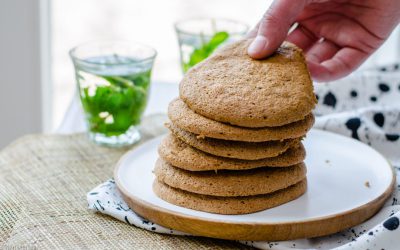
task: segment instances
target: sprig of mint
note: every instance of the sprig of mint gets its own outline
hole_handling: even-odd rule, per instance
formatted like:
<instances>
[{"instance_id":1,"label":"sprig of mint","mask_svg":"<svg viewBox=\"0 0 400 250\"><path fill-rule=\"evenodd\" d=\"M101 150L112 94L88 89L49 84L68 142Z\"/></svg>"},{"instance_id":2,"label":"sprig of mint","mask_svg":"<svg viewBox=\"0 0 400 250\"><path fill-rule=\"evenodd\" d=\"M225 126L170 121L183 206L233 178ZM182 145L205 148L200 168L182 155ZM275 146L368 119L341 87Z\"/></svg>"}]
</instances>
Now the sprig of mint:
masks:
<instances>
[{"instance_id":1,"label":"sprig of mint","mask_svg":"<svg viewBox=\"0 0 400 250\"><path fill-rule=\"evenodd\" d=\"M218 46L224 42L229 38L229 34L225 31L221 31L214 34L212 38L211 38L209 42L203 42L201 47L194 50L190 56L189 60L188 62L183 64L184 72L185 72L190 68L207 58Z\"/></svg>"},{"instance_id":2,"label":"sprig of mint","mask_svg":"<svg viewBox=\"0 0 400 250\"><path fill-rule=\"evenodd\" d=\"M113 136L125 133L130 126L139 124L141 116L146 106L148 94L148 90L150 83L150 70L137 75L123 76L97 76L106 80L111 84L106 86L97 86L94 94L89 96L89 89L85 88L81 89L81 100L92 132L97 132L105 134L107 136ZM104 118L98 115L102 112L106 112L113 116L113 123L107 123Z\"/></svg>"}]
</instances>

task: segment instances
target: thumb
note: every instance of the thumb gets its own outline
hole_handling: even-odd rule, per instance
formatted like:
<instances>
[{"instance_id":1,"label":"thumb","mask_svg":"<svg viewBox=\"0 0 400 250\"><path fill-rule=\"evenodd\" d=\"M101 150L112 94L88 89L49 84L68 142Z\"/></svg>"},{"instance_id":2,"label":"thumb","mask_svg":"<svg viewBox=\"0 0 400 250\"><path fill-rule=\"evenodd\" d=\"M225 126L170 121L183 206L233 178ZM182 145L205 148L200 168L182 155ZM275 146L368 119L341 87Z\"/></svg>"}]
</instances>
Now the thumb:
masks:
<instances>
[{"instance_id":1,"label":"thumb","mask_svg":"<svg viewBox=\"0 0 400 250\"><path fill-rule=\"evenodd\" d=\"M248 52L249 56L255 59L261 59L266 57L273 53L282 43L284 41L291 26L307 4L309 0L275 0L262 18L258 26L257 35L248 48Z\"/></svg>"}]
</instances>

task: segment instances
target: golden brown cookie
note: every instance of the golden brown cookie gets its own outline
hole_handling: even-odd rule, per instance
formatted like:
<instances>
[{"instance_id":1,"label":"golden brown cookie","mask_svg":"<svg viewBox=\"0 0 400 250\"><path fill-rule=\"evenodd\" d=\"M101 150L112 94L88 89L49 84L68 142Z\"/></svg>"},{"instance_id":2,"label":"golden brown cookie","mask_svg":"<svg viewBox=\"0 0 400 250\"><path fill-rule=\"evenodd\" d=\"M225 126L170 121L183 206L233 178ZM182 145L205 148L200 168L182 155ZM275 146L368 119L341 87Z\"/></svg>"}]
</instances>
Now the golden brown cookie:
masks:
<instances>
[{"instance_id":1,"label":"golden brown cookie","mask_svg":"<svg viewBox=\"0 0 400 250\"><path fill-rule=\"evenodd\" d=\"M287 42L283 43L273 55L263 60L256 60L249 57L246 50L252 40L242 40L226 46L218 50L211 56L189 70L185 75L180 84L180 98L195 112L211 119L244 127L269 127L280 126L304 119L311 111L317 102L313 91L313 87L302 51L294 45Z\"/></svg>"},{"instance_id":2,"label":"golden brown cookie","mask_svg":"<svg viewBox=\"0 0 400 250\"><path fill-rule=\"evenodd\" d=\"M307 186L307 181L304 179L298 183L285 189L280 190L273 193L253 196L235 197L220 197L197 194L192 193L171 187L159 181L155 180L153 184L153 189L156 195L160 198L175 205L196 210L213 213L222 214L244 214L256 212L281 205L297 198L306 192Z\"/></svg>"},{"instance_id":3,"label":"golden brown cookie","mask_svg":"<svg viewBox=\"0 0 400 250\"><path fill-rule=\"evenodd\" d=\"M162 159L158 159L155 166L154 173L158 180L172 187L194 193L215 196L248 196L271 193L288 187L297 183L306 177L306 168L304 162L290 167L282 168L260 168L240 171L230 170L194 172L180 169L173 166Z\"/></svg>"},{"instance_id":4,"label":"golden brown cookie","mask_svg":"<svg viewBox=\"0 0 400 250\"><path fill-rule=\"evenodd\" d=\"M213 120L198 114L193 111L180 99L176 99L169 103L168 112L169 119L178 127L189 132L207 137L228 140L240 141L259 142L292 138L296 138L304 136L312 126L314 123L314 117L312 113L308 114L305 118L299 121L285 125L277 127L249 128L234 126Z\"/></svg>"},{"instance_id":5,"label":"golden brown cookie","mask_svg":"<svg viewBox=\"0 0 400 250\"><path fill-rule=\"evenodd\" d=\"M158 151L161 158L179 168L191 171L223 170L240 170L251 169L261 167L288 167L302 162L305 158L306 153L304 147L301 143L290 148L279 156L257 160L242 160L216 156L204 152L192 147L170 134L169 133L162 141L159 146Z\"/></svg>"},{"instance_id":6,"label":"golden brown cookie","mask_svg":"<svg viewBox=\"0 0 400 250\"><path fill-rule=\"evenodd\" d=\"M291 147L299 143L300 139L288 139L281 141L253 142L230 141L210 138L201 138L192 133L183 130L171 123L166 123L166 127L178 138L191 146L208 153L214 155L230 158L248 160L257 160L265 158L278 156Z\"/></svg>"}]
</instances>

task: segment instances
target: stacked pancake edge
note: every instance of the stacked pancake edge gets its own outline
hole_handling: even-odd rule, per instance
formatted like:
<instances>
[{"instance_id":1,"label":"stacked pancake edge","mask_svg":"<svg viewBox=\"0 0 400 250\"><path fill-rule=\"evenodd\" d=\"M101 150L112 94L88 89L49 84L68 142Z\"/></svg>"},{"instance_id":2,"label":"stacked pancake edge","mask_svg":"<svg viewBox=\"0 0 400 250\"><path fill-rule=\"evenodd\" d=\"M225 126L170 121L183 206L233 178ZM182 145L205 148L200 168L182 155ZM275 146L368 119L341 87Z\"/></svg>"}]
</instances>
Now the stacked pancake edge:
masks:
<instances>
[{"instance_id":1,"label":"stacked pancake edge","mask_svg":"<svg viewBox=\"0 0 400 250\"><path fill-rule=\"evenodd\" d=\"M316 103L311 80L306 65L302 51L293 45L285 42L271 57L263 60L252 60L246 53L250 40L241 40L221 48L210 57L188 71L180 84L180 97L170 103L168 109L169 120L166 125L170 132L159 145L159 158L155 164L154 173L156 177L152 187L157 196L170 203L195 210L220 214L243 214L255 212L278 206L293 200L304 194L307 188L306 169L304 162L306 153L301 141L314 123L314 117L311 112Z\"/></svg>"}]
</instances>

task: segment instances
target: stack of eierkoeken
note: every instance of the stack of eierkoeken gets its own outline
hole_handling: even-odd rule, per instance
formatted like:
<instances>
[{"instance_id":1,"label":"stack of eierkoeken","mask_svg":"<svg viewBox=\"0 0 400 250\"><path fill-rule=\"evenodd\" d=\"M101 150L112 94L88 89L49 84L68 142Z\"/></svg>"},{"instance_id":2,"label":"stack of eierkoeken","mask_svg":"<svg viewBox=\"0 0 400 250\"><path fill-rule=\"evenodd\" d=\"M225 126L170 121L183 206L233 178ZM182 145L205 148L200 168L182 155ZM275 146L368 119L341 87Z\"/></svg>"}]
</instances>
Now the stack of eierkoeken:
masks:
<instances>
[{"instance_id":1,"label":"stack of eierkoeken","mask_svg":"<svg viewBox=\"0 0 400 250\"><path fill-rule=\"evenodd\" d=\"M153 185L154 192L162 199L176 205L197 210L221 214L242 214L254 212L277 206L295 199L303 194L307 189L306 174L306 167L304 163L305 153L301 140L314 123L314 117L311 112L316 103L312 84L302 52L298 47L286 42L270 57L264 60L253 60L246 54L250 40L243 40L228 45L216 51L213 55L190 70L180 84L180 98L172 101L167 111L170 121L166 125L171 133L164 139L159 147L159 156L154 171L156 179Z\"/></svg>"}]
</instances>

